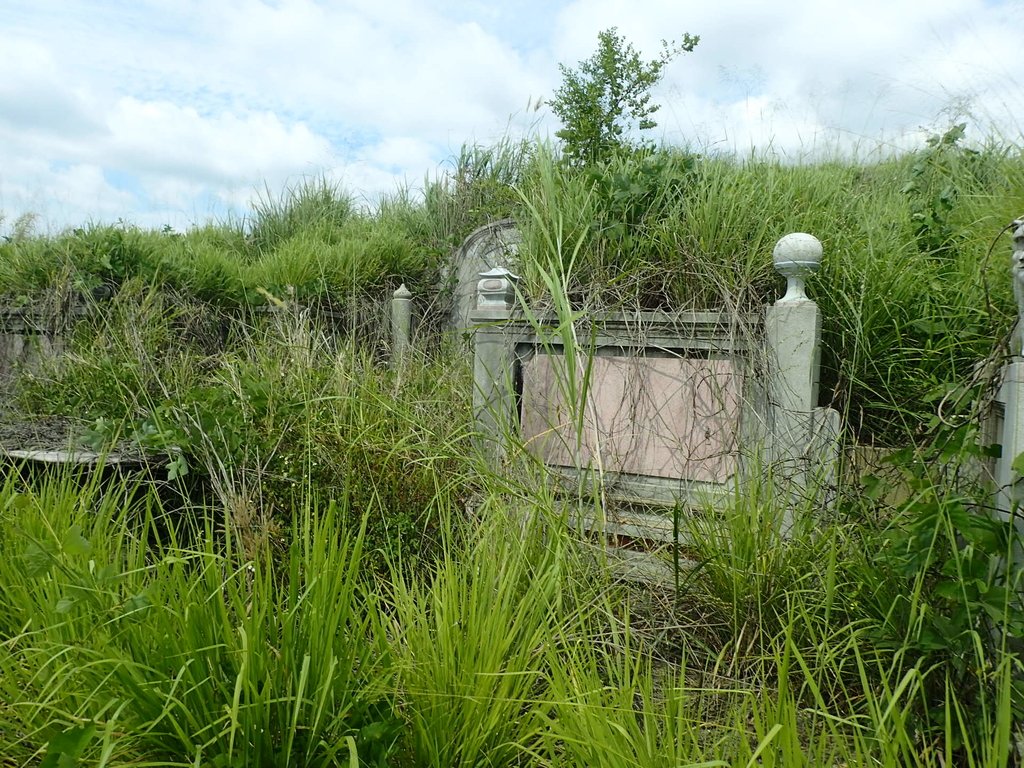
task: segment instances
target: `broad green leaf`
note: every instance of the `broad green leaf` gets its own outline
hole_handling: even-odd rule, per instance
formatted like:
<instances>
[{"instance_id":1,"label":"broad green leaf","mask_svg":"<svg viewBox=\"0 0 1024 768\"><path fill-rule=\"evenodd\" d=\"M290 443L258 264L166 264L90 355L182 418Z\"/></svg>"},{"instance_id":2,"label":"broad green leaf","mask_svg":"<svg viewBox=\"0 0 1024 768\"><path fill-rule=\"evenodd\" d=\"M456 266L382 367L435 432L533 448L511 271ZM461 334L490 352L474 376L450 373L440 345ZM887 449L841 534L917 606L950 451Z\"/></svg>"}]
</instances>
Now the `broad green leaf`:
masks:
<instances>
[{"instance_id":1,"label":"broad green leaf","mask_svg":"<svg viewBox=\"0 0 1024 768\"><path fill-rule=\"evenodd\" d=\"M65 553L71 556L81 556L87 554L91 549L91 543L84 537L81 525L75 524L66 533L61 543L62 549Z\"/></svg>"},{"instance_id":2,"label":"broad green leaf","mask_svg":"<svg viewBox=\"0 0 1024 768\"><path fill-rule=\"evenodd\" d=\"M141 618L152 604L147 595L143 591L127 599L124 604L122 610L122 618Z\"/></svg>"},{"instance_id":3,"label":"broad green leaf","mask_svg":"<svg viewBox=\"0 0 1024 768\"><path fill-rule=\"evenodd\" d=\"M75 599L71 597L62 597L57 603L55 607L56 614L67 614L72 610L75 604Z\"/></svg>"},{"instance_id":4,"label":"broad green leaf","mask_svg":"<svg viewBox=\"0 0 1024 768\"><path fill-rule=\"evenodd\" d=\"M1024 475L1024 453L1021 453L1014 459L1011 466L1014 472L1020 475Z\"/></svg>"},{"instance_id":5,"label":"broad green leaf","mask_svg":"<svg viewBox=\"0 0 1024 768\"><path fill-rule=\"evenodd\" d=\"M32 499L28 494L22 493L15 493L8 504L16 511L22 512L27 510L32 505Z\"/></svg>"},{"instance_id":6,"label":"broad green leaf","mask_svg":"<svg viewBox=\"0 0 1024 768\"><path fill-rule=\"evenodd\" d=\"M173 481L187 475L189 470L188 464L183 455L178 454L173 460L169 462L166 468L168 481Z\"/></svg>"},{"instance_id":7,"label":"broad green leaf","mask_svg":"<svg viewBox=\"0 0 1024 768\"><path fill-rule=\"evenodd\" d=\"M934 590L936 595L945 599L954 600L962 598L963 594L963 586L959 583L955 581L950 581L946 580L937 584Z\"/></svg>"},{"instance_id":8,"label":"broad green leaf","mask_svg":"<svg viewBox=\"0 0 1024 768\"><path fill-rule=\"evenodd\" d=\"M44 759L39 763L40 768L73 768L82 764L80 760L86 747L95 734L96 728L93 724L66 730L54 737L48 742Z\"/></svg>"},{"instance_id":9,"label":"broad green leaf","mask_svg":"<svg viewBox=\"0 0 1024 768\"><path fill-rule=\"evenodd\" d=\"M110 587L121 578L121 574L116 565L112 564L108 564L94 571L94 577L97 586L104 587Z\"/></svg>"},{"instance_id":10,"label":"broad green leaf","mask_svg":"<svg viewBox=\"0 0 1024 768\"><path fill-rule=\"evenodd\" d=\"M32 578L37 578L48 574L53 566L54 556L35 542L30 542L26 547L22 555L26 575Z\"/></svg>"}]
</instances>

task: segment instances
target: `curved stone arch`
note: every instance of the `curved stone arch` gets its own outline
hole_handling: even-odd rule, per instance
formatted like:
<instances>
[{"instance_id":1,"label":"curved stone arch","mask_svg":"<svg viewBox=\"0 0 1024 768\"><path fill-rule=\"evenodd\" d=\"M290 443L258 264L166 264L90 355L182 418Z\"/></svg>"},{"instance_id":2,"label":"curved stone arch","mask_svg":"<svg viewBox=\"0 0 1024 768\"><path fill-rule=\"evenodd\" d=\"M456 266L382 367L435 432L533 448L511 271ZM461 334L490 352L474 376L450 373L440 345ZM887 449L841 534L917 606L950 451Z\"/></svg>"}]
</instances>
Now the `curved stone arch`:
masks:
<instances>
[{"instance_id":1,"label":"curved stone arch","mask_svg":"<svg viewBox=\"0 0 1024 768\"><path fill-rule=\"evenodd\" d=\"M505 218L484 225L473 231L453 254L445 275L445 281L452 291L452 307L448 322L452 329L462 332L469 332L473 327L470 317L476 303L476 289L480 273L498 266L513 269L518 259L518 247L521 240L521 235L513 219Z\"/></svg>"}]
</instances>

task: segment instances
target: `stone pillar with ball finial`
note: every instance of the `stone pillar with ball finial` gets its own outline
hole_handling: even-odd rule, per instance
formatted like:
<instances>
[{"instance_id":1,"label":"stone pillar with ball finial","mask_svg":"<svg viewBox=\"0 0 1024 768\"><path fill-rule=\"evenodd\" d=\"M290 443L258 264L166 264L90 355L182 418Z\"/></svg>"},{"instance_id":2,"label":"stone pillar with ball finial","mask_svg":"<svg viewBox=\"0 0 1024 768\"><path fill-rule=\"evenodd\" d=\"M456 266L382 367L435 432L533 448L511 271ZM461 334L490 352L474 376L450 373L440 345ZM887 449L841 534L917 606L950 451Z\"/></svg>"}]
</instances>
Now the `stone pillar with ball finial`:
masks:
<instances>
[{"instance_id":1,"label":"stone pillar with ball finial","mask_svg":"<svg viewBox=\"0 0 1024 768\"><path fill-rule=\"evenodd\" d=\"M391 366L395 369L401 369L408 359L411 349L412 301L412 295L404 283L393 294L391 305L391 316L390 321L392 344Z\"/></svg>"},{"instance_id":2,"label":"stone pillar with ball finial","mask_svg":"<svg viewBox=\"0 0 1024 768\"><path fill-rule=\"evenodd\" d=\"M820 241L807 233L792 233L781 238L776 245L773 254L775 269L787 279L786 294L765 309L765 326L769 360L769 457L774 471L785 479L803 485L807 480L807 468L818 458L813 455L820 366L821 315L817 304L806 295L806 282L819 268L823 251Z\"/></svg>"}]
</instances>

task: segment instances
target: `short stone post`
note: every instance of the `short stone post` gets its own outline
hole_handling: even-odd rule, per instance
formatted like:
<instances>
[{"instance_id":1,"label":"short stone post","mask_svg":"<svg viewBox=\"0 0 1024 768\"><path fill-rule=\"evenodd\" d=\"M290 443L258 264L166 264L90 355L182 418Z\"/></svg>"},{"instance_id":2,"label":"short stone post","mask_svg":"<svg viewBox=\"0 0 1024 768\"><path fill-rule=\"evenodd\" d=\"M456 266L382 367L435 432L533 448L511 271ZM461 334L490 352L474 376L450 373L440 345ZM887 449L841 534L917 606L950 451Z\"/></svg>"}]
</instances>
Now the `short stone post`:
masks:
<instances>
[{"instance_id":1,"label":"short stone post","mask_svg":"<svg viewBox=\"0 0 1024 768\"><path fill-rule=\"evenodd\" d=\"M807 471L814 460L813 450L820 369L821 316L817 304L805 294L805 281L819 268L822 255L822 245L815 237L804 233L792 233L780 239L774 249L773 257L776 270L788 279L786 294L765 310L765 324L770 365L769 402L771 416L769 457L776 473L781 473L783 482L796 484L795 492L807 482Z\"/></svg>"},{"instance_id":2,"label":"short stone post","mask_svg":"<svg viewBox=\"0 0 1024 768\"><path fill-rule=\"evenodd\" d=\"M391 304L391 334L392 348L391 365L393 369L399 369L406 363L411 346L412 294L403 283L394 293Z\"/></svg>"},{"instance_id":3,"label":"short stone post","mask_svg":"<svg viewBox=\"0 0 1024 768\"><path fill-rule=\"evenodd\" d=\"M512 350L506 334L506 324L511 319L516 303L516 288L519 278L505 268L497 267L479 274L476 295L476 306L470 316L474 329L474 413L481 447L497 462L503 454L503 444L514 423L515 395L512 382Z\"/></svg>"}]
</instances>

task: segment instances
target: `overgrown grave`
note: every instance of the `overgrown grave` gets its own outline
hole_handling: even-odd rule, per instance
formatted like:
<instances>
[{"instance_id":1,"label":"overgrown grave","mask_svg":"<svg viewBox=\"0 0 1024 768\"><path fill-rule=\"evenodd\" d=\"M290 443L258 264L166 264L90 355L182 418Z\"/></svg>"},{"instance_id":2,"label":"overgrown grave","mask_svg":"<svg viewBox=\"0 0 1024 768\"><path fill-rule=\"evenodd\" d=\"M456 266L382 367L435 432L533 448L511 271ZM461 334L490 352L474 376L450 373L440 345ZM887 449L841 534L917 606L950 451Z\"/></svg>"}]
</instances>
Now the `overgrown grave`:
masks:
<instances>
[{"instance_id":1,"label":"overgrown grave","mask_svg":"<svg viewBox=\"0 0 1024 768\"><path fill-rule=\"evenodd\" d=\"M818 406L821 313L804 291L805 280L817 269L823 249L813 236L797 232L780 239L773 252L776 269L787 278L787 294L759 313L717 312L580 312L567 305L544 311L530 307L517 288L517 277L504 266L478 274L474 321L474 406L481 445L496 466L518 455L543 466L562 491L590 499L570 523L615 545L647 574L664 574L660 560L633 555L680 545L680 515L709 514L759 484L770 483L794 508L829 503L836 477L840 420L836 410ZM783 536L795 522L789 512L780 521Z\"/></svg>"},{"instance_id":2,"label":"overgrown grave","mask_svg":"<svg viewBox=\"0 0 1024 768\"><path fill-rule=\"evenodd\" d=\"M493 259L499 251L492 246L474 285L474 406L480 443L496 467L521 457L540 465L563 493L587 500L573 523L594 536L635 549L679 548L682 515L707 514L765 486L790 509L777 520L783 537L799 514L812 516L833 507L839 483L841 417L836 410L819 405L821 315L815 302L806 296L804 285L817 269L822 247L814 237L798 232L779 239L773 253L776 270L788 280L785 294L759 312L703 311L594 311L556 301L547 309L531 306L519 289L517 275ZM994 455L963 468L992 490L990 507L1004 518L1018 514L1024 465L1024 331L1024 218L1013 221L1012 273L1020 318L1006 361L996 360L998 372L985 412L974 410L982 452ZM486 242L487 232L477 231L475 241Z\"/></svg>"},{"instance_id":3,"label":"overgrown grave","mask_svg":"<svg viewBox=\"0 0 1024 768\"><path fill-rule=\"evenodd\" d=\"M119 488L124 491L126 500L140 499L154 483L163 501L180 500L180 490L165 481L167 454L150 454L129 440L120 440L116 445L100 450L86 444L83 426L74 419L56 414L42 415L25 413L14 404L11 396L19 376L37 376L61 367L63 358L73 347L73 335L84 325L103 313L108 293L97 291L93 296L51 288L32 301L16 301L0 307L0 459L6 473L16 473L26 483L46 482L51 479L69 480L83 486L94 483L104 488Z\"/></svg>"},{"instance_id":4,"label":"overgrown grave","mask_svg":"<svg viewBox=\"0 0 1024 768\"><path fill-rule=\"evenodd\" d=\"M37 300L29 302L25 297L0 304L0 382L6 384L22 369L34 370L47 361L59 356L64 351L69 333L78 322L89 314L90 302L78 293L50 289Z\"/></svg>"},{"instance_id":5,"label":"overgrown grave","mask_svg":"<svg viewBox=\"0 0 1024 768\"><path fill-rule=\"evenodd\" d=\"M401 357L395 348L399 329L404 335L405 358L412 353L412 298L407 291L355 298L350 304L313 299L301 301L286 291L252 307L218 306L180 295L165 286L133 281L115 294L77 304L73 317L45 322L40 307L9 313L19 324L0 328L16 338L18 349L42 349L47 355L20 356L7 367L9 390L2 404L8 418L0 420L0 459L9 474L19 473L31 481L58 477L100 483L105 490L129 484L136 499L155 490L171 525L194 522L195 512L224 507L238 526L274 525L289 518L290 488L337 479L327 468L317 476L304 472L306 426L314 420L306 411L328 411L331 397L303 399L307 377L312 388L327 386L343 365L346 374ZM404 326L392 327L392 310L403 305ZM324 457L323 463L343 464L346 459ZM249 513L259 507L258 521Z\"/></svg>"},{"instance_id":6,"label":"overgrown grave","mask_svg":"<svg viewBox=\"0 0 1024 768\"><path fill-rule=\"evenodd\" d=\"M51 289L34 301L13 301L0 307L0 385L6 398L19 375L37 373L57 362L66 350L75 327L89 316L97 305L78 293ZM98 452L81 449L74 438L74 429L67 419L56 417L29 420L5 401L0 420L0 451L7 460L21 465L25 471L62 464L82 468L99 466L104 461ZM120 455L111 455L106 462L110 468L122 463ZM139 456L125 458L125 464L139 464Z\"/></svg>"}]
</instances>

